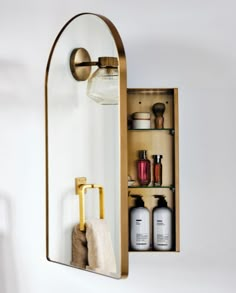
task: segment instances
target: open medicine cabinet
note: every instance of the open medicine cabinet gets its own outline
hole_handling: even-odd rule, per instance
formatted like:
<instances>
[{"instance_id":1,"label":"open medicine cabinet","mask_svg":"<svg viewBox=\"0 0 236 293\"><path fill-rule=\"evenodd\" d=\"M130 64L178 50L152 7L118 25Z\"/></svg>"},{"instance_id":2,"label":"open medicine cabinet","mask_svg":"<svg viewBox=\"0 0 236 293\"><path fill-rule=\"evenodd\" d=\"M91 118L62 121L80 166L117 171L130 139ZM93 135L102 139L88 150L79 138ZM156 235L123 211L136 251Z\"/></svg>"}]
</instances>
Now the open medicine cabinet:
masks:
<instances>
[{"instance_id":1,"label":"open medicine cabinet","mask_svg":"<svg viewBox=\"0 0 236 293\"><path fill-rule=\"evenodd\" d=\"M128 196L129 193L141 194L151 214L155 201L152 195L157 194L165 195L168 203L173 212L173 247L170 251L179 251L179 196L178 163L178 89L127 89L126 78L126 62L123 44L118 32L113 24L104 16L86 13L75 16L66 23L57 36L51 50L47 64L45 84L46 190L46 254L49 261L116 278L122 278L128 276L129 224L128 210L134 204ZM163 186L138 186L136 170L137 150L148 149L148 154L163 153ZM151 106L157 102L163 102L167 108L164 114L165 123L163 129L155 129L152 114L150 129L128 129L128 115L137 112L151 112ZM104 263L104 248L108 251L108 266L91 265L94 254L89 255L90 247L102 254L98 262ZM128 174L135 182L134 186L128 186ZM84 266L79 263L86 255ZM93 219L98 220L94 225Z\"/></svg>"}]
</instances>

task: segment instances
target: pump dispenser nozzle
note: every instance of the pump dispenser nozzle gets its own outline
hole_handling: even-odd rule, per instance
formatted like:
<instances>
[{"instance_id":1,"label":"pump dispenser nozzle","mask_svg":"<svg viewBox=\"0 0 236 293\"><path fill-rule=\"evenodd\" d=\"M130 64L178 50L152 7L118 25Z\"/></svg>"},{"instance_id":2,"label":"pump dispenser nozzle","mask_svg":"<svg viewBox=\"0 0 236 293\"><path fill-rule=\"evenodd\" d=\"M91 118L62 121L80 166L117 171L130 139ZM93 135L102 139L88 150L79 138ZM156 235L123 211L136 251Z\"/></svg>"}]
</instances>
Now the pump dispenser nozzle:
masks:
<instances>
[{"instance_id":1,"label":"pump dispenser nozzle","mask_svg":"<svg viewBox=\"0 0 236 293\"><path fill-rule=\"evenodd\" d=\"M157 206L160 207L167 207L167 201L165 200L165 196L163 195L154 195L152 196L159 199L158 202Z\"/></svg>"},{"instance_id":2,"label":"pump dispenser nozzle","mask_svg":"<svg viewBox=\"0 0 236 293\"><path fill-rule=\"evenodd\" d=\"M135 198L135 206L138 207L144 207L144 201L142 200L142 196L140 195L129 194L131 195L128 195L134 198Z\"/></svg>"}]
</instances>

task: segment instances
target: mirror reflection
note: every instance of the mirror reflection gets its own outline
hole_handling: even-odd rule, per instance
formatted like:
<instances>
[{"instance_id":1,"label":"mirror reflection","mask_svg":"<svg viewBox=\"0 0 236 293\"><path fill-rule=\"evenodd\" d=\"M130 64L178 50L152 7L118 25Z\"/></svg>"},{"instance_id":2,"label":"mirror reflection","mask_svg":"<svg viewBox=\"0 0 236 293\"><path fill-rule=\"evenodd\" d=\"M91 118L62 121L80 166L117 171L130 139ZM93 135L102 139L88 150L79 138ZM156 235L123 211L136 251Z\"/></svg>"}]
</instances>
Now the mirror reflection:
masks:
<instances>
[{"instance_id":1,"label":"mirror reflection","mask_svg":"<svg viewBox=\"0 0 236 293\"><path fill-rule=\"evenodd\" d=\"M50 54L47 71L46 86L46 117L47 125L46 129L47 143L47 258L52 261L118 278L121 277L120 224L120 141L119 105L120 101L119 92L119 58L115 41L107 24L99 16L88 14L77 16L66 25L57 39Z\"/></svg>"}]
</instances>

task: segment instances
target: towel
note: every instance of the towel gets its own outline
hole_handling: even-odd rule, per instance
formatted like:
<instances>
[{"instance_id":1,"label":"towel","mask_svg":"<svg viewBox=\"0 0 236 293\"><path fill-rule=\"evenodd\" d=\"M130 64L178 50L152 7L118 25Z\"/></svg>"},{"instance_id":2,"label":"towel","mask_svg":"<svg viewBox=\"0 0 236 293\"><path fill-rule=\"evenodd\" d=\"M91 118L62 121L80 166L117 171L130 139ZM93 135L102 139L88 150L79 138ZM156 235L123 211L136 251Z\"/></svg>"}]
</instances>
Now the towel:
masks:
<instances>
[{"instance_id":1,"label":"towel","mask_svg":"<svg viewBox=\"0 0 236 293\"><path fill-rule=\"evenodd\" d=\"M116 268L116 264L114 252L109 229L107 224L105 220L101 219L96 219L92 220L88 220L86 223L86 235L88 251L88 263L89 265L85 268L104 274L112 274L117 272Z\"/></svg>"},{"instance_id":2,"label":"towel","mask_svg":"<svg viewBox=\"0 0 236 293\"><path fill-rule=\"evenodd\" d=\"M72 233L72 258L71 265L76 266L80 268L86 269L86 267L88 264L88 256L87 241L85 232L79 230L79 224L75 226Z\"/></svg>"}]
</instances>

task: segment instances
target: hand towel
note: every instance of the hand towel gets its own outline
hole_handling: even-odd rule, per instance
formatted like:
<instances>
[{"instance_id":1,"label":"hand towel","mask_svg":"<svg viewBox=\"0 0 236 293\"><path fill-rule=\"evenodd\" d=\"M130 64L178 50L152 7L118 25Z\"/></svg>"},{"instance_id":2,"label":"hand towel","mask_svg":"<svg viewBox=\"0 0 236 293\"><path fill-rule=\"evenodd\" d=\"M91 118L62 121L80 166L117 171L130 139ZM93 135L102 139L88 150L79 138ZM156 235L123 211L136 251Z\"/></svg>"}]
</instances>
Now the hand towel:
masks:
<instances>
[{"instance_id":1,"label":"hand towel","mask_svg":"<svg viewBox=\"0 0 236 293\"><path fill-rule=\"evenodd\" d=\"M85 269L88 264L88 256L87 241L85 232L79 230L79 224L75 226L72 233L72 258L71 265L79 267Z\"/></svg>"},{"instance_id":2,"label":"hand towel","mask_svg":"<svg viewBox=\"0 0 236 293\"><path fill-rule=\"evenodd\" d=\"M116 264L114 252L110 232L107 224L104 219L96 219L92 220L88 220L86 223L86 235L88 251L88 265L87 269L96 271L97 272L105 274L109 274L116 273Z\"/></svg>"}]
</instances>

